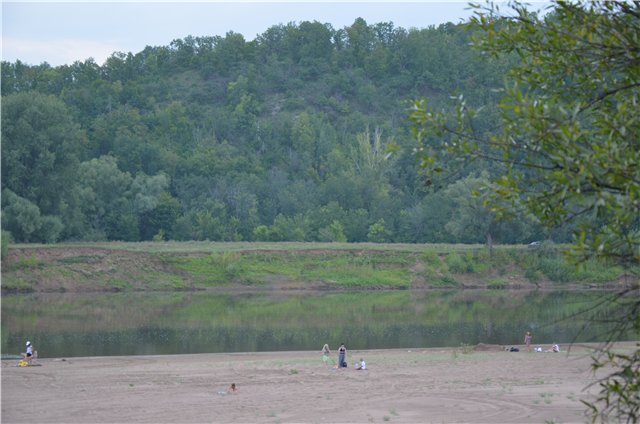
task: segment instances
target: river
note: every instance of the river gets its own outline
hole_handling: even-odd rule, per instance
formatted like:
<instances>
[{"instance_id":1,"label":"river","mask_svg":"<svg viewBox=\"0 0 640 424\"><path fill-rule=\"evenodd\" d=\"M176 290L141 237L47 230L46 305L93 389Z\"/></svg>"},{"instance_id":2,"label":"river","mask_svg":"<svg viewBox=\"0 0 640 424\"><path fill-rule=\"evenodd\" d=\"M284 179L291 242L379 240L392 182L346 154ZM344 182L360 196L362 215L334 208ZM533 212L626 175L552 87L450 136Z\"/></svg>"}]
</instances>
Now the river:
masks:
<instances>
[{"instance_id":1,"label":"river","mask_svg":"<svg viewBox=\"0 0 640 424\"><path fill-rule=\"evenodd\" d=\"M459 291L399 291L329 292L285 291L236 293L188 292L134 292L82 294L34 294L2 295L2 355L15 355L24 350L25 340L30 339L42 357L56 357L277 351L290 350L319 350L326 342L334 349L343 341L349 349L415 348L472 346L479 343L509 345L522 344L525 331L532 331L534 346L548 347L551 343L598 342L606 340L613 328L605 322L616 314L616 305L607 305L585 314L610 293L598 291L571 292L559 291L507 291L503 290ZM638 335L620 334L617 339L634 339Z\"/></svg>"}]
</instances>

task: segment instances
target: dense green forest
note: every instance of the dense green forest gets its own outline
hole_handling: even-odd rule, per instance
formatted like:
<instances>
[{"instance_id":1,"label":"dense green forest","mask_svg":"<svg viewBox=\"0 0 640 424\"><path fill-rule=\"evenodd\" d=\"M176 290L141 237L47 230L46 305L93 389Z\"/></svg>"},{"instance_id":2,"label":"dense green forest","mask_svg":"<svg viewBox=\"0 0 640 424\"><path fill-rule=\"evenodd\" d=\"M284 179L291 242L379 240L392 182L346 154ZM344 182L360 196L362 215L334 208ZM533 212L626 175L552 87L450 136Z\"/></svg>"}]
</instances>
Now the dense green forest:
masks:
<instances>
[{"instance_id":1,"label":"dense green forest","mask_svg":"<svg viewBox=\"0 0 640 424\"><path fill-rule=\"evenodd\" d=\"M529 216L499 222L483 204L480 186L501 170L497 164L455 158L461 165L438 181L425 181L407 117L409 100L426 96L432 105L442 105L459 92L475 107L484 107L486 119L478 130L490 132L497 117L498 94L510 59L489 59L470 47L470 32L461 24L407 30L386 22L371 25L359 18L350 26L340 29L316 21L273 26L250 42L232 31L224 37L185 37L163 47L148 47L138 53L113 53L102 66L91 60L58 67L2 62L2 229L18 242L54 242L68 240L105 240L320 241L434 243L521 243L539 239L568 240L569 229L546 231Z\"/></svg>"}]
</instances>

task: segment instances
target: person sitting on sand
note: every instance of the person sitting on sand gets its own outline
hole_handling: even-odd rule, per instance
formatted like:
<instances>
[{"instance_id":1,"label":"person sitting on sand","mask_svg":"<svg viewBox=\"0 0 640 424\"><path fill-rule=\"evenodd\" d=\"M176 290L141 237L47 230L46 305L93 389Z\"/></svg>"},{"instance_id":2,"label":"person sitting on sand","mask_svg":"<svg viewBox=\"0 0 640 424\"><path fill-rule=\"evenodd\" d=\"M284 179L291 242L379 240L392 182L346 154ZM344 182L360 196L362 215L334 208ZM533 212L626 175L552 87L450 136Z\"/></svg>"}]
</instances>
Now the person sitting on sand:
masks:
<instances>
[{"instance_id":1,"label":"person sitting on sand","mask_svg":"<svg viewBox=\"0 0 640 424\"><path fill-rule=\"evenodd\" d=\"M219 395L224 396L228 394L236 394L238 391L237 387L235 383L232 383L228 389L226 390L228 391L221 390L217 392Z\"/></svg>"},{"instance_id":2,"label":"person sitting on sand","mask_svg":"<svg viewBox=\"0 0 640 424\"><path fill-rule=\"evenodd\" d=\"M558 344L554 343L555 344L552 344L550 348L545 351L546 352L560 352L560 348Z\"/></svg>"},{"instance_id":3,"label":"person sitting on sand","mask_svg":"<svg viewBox=\"0 0 640 424\"><path fill-rule=\"evenodd\" d=\"M355 368L357 370L366 370L366 364L363 358L360 358L360 362L358 363L356 363Z\"/></svg>"}]
</instances>

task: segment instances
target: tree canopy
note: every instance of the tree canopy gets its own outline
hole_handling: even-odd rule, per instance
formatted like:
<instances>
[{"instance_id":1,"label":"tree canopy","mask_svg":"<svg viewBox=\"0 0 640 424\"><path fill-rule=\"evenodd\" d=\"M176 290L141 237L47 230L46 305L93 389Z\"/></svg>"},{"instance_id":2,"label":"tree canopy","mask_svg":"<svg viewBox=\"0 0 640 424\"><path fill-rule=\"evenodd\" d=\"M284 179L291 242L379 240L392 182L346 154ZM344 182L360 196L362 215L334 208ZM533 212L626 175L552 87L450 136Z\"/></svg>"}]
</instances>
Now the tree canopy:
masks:
<instances>
[{"instance_id":1,"label":"tree canopy","mask_svg":"<svg viewBox=\"0 0 640 424\"><path fill-rule=\"evenodd\" d=\"M485 242L485 235L476 232L474 237L446 229L455 203L442 203L419 181L417 165L409 151L389 157L386 149L392 145L410 146L411 138L406 117L406 99L428 94L442 104L452 91L463 90L479 104L496 101L486 90L500 82L505 68L500 60L486 60L469 47L470 36L462 26L450 24L408 31L389 22L370 24L358 18L351 25L339 29L316 21L273 26L250 42L232 31L223 37L184 37L167 46L149 47L140 52L114 52L102 65L90 60L57 67L2 62L2 184L3 196L3 227L19 242L48 242L64 240L284 240L313 241L326 240L412 242ZM547 234L515 231L505 237L497 233L495 242L530 242ZM467 171L480 176L484 165Z\"/></svg>"}]
</instances>

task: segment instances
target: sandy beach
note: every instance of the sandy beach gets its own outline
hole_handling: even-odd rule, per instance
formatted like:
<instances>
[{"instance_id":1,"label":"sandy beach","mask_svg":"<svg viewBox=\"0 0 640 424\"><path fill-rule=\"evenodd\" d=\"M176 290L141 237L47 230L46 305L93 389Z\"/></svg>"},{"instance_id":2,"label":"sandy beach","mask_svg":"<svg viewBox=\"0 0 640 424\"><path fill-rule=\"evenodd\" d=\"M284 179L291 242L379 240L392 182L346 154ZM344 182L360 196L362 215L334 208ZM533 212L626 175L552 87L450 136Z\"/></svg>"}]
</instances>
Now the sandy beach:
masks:
<instances>
[{"instance_id":1,"label":"sandy beach","mask_svg":"<svg viewBox=\"0 0 640 424\"><path fill-rule=\"evenodd\" d=\"M320 351L109 357L55 358L38 360L39 366L17 367L18 360L2 360L2 423L385 423L537 423L550 422L563 423L586 422L585 409L579 399L587 399L597 391L597 387L586 388L595 380L590 368L590 345L577 345L562 353L507 352L496 346L479 345L479 347L348 351L348 368L339 370L323 363ZM353 365L361 357L367 361L367 371L357 371ZM238 390L234 395L226 392L231 383L236 383ZM634 342L619 343L620 348L633 349ZM337 359L336 346L332 346L332 359Z\"/></svg>"}]
</instances>

